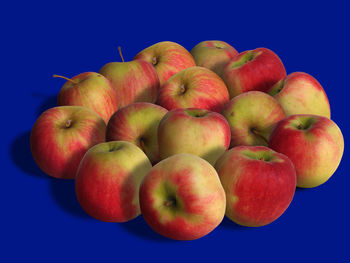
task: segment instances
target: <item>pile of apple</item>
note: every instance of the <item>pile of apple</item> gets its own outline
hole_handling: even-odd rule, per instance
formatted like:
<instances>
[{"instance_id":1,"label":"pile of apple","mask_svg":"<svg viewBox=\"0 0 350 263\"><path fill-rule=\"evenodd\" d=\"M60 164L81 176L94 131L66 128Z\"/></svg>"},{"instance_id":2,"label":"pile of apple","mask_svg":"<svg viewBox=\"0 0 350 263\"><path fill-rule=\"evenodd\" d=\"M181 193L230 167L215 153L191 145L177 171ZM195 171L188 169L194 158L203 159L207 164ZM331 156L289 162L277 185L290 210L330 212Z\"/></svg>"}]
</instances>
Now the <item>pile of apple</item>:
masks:
<instances>
[{"instance_id":1,"label":"pile of apple","mask_svg":"<svg viewBox=\"0 0 350 263\"><path fill-rule=\"evenodd\" d=\"M259 48L239 53L230 45L221 41L205 41L198 44L189 52L179 44L172 42L160 42L143 50L130 62L125 62L119 49L123 62L107 63L98 73L92 72L83 73L70 79L56 75L67 80L58 94L58 106L45 111L34 124L31 134L31 148L33 156L39 167L50 176L63 179L75 179L76 195L81 206L91 216L104 222L123 222L133 219L141 213L150 227L160 234L172 239L183 240L197 239L209 233L220 224L224 216L241 225L255 227L266 225L280 217L292 201L296 187L311 188L321 185L331 177L340 163L344 148L344 141L340 129L330 118L330 107L325 91L315 78L305 73L297 72L287 75L283 64L277 55L269 49Z\"/></svg>"}]
</instances>

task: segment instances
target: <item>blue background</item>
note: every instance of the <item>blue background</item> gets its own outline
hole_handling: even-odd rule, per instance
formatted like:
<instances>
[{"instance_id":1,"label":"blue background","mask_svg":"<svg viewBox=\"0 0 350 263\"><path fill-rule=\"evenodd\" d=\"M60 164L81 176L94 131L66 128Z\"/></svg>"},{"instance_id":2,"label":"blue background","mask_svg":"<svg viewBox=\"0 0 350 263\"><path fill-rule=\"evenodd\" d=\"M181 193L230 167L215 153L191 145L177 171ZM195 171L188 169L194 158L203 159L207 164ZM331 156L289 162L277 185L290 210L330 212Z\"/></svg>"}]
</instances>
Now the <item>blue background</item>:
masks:
<instances>
[{"instance_id":1,"label":"blue background","mask_svg":"<svg viewBox=\"0 0 350 263\"><path fill-rule=\"evenodd\" d=\"M45 110L56 105L56 95L65 81L51 78L53 73L71 77L84 71L97 71L107 62L120 61L117 46L121 45L125 60L131 60L136 53L154 43L166 40L178 42L189 50L200 41L213 39L224 40L232 45L239 51L261 47L266 47L276 52L284 62L287 72L304 71L314 76L323 85L331 103L332 119L341 127L346 143L349 137L348 106L350 43L348 38L350 21L346 6L340 1L333 1L329 3L296 1L284 5L283 1L246 4L222 1L204 2L160 2L134 3L130 1L98 2L49 1L45 2L19 2L2 4L0 17L1 27L1 134L1 232L0 261L7 262L100 261L179 261L226 260L232 262L250 262L321 261L344 262L349 259L349 207L349 160L346 149L341 163L337 171L327 183L314 189L297 190L293 201L289 208L278 220L267 226L259 228L247 228L238 226L226 219L210 234L196 241L180 242L166 239L152 231L140 217L125 224L103 223L88 217L79 206L74 193L74 182L52 179L41 172L32 159L29 146L30 130L37 117Z\"/></svg>"}]
</instances>

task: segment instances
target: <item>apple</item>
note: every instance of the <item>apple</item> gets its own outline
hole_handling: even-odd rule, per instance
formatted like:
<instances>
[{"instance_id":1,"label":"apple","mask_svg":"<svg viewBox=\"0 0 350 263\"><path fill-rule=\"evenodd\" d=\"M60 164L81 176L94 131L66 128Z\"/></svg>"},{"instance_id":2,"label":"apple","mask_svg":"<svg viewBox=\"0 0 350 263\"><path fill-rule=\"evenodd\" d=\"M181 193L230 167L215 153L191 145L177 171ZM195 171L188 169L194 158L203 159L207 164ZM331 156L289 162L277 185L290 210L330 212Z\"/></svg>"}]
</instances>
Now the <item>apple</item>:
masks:
<instances>
[{"instance_id":1,"label":"apple","mask_svg":"<svg viewBox=\"0 0 350 263\"><path fill-rule=\"evenodd\" d=\"M221 111L222 107L229 99L229 94L226 85L219 76L207 68L195 66L185 69L169 78L168 81L163 84L160 89L157 104L158 104L169 110L180 108L198 108L205 109L217 112Z\"/></svg>"},{"instance_id":2,"label":"apple","mask_svg":"<svg viewBox=\"0 0 350 263\"><path fill-rule=\"evenodd\" d=\"M184 153L175 155L161 161L152 168L143 179L140 189L139 196L141 212L145 220L153 230L166 237L177 240L193 240L204 236L209 233L219 225L224 217L226 201L225 193L215 170L209 163L197 156Z\"/></svg>"},{"instance_id":3,"label":"apple","mask_svg":"<svg viewBox=\"0 0 350 263\"><path fill-rule=\"evenodd\" d=\"M265 92L280 80L286 76L286 71L283 64L278 56L271 50L264 48L258 48L253 50L249 50L241 53L235 57L228 63L226 65L223 72L223 79L226 84L230 94L230 99L242 93L249 91L256 90Z\"/></svg>"},{"instance_id":4,"label":"apple","mask_svg":"<svg viewBox=\"0 0 350 263\"><path fill-rule=\"evenodd\" d=\"M250 146L258 145L267 146L269 137L272 130L276 123L285 118L285 114L283 109L279 103L271 96L263 92L257 91L250 91L239 95L230 100L225 106L222 111L222 115L226 118L229 124L231 132L231 140L230 147L241 145L252 145Z\"/></svg>"},{"instance_id":5,"label":"apple","mask_svg":"<svg viewBox=\"0 0 350 263\"><path fill-rule=\"evenodd\" d=\"M85 107L77 106L59 106L47 110L41 114L34 124L31 133L30 139L31 151L34 159L40 168L48 175L56 178L65 179L74 179L79 164L84 155L89 148L105 140L106 125L103 119L95 112Z\"/></svg>"},{"instance_id":6,"label":"apple","mask_svg":"<svg viewBox=\"0 0 350 263\"><path fill-rule=\"evenodd\" d=\"M300 114L290 116L278 123L271 135L269 143L269 147L288 156L294 164L297 175L297 187L312 188L320 185L324 183L333 175L340 163L344 149L344 141L342 133L338 126L331 120L325 117L307 114Z\"/></svg>"},{"instance_id":7,"label":"apple","mask_svg":"<svg viewBox=\"0 0 350 263\"><path fill-rule=\"evenodd\" d=\"M107 126L106 139L108 141L119 141L119 140L132 142L143 150L153 164L157 163L160 160L158 146L158 134L157 136L159 122L168 111L162 107L154 104L143 102L139 102L131 104L120 109L112 116Z\"/></svg>"},{"instance_id":8,"label":"apple","mask_svg":"<svg viewBox=\"0 0 350 263\"><path fill-rule=\"evenodd\" d=\"M322 116L330 118L330 107L328 99L326 94L324 90L317 80L310 75L306 73L300 72L294 72L278 82L274 86L269 89L268 93L276 99L280 103L284 110L287 116L298 114L310 114Z\"/></svg>"},{"instance_id":9,"label":"apple","mask_svg":"<svg viewBox=\"0 0 350 263\"><path fill-rule=\"evenodd\" d=\"M99 220L106 222L126 222L136 217L140 214L139 197L139 188L142 180L152 167L146 155L136 146L130 142L122 141L113 141L111 142L101 143L89 149L82 159L77 172L75 183L76 195L79 202L83 209L91 216Z\"/></svg>"},{"instance_id":10,"label":"apple","mask_svg":"<svg viewBox=\"0 0 350 263\"><path fill-rule=\"evenodd\" d=\"M227 63L234 57L239 54L234 47L223 41L215 40L210 41L204 41L197 44L190 52L194 58L197 66L205 67L213 71L222 78L223 70Z\"/></svg>"},{"instance_id":11,"label":"apple","mask_svg":"<svg viewBox=\"0 0 350 263\"><path fill-rule=\"evenodd\" d=\"M137 54L134 58L134 60L144 60L152 64L156 70L158 74L161 85L167 81L171 76L181 71L186 68L191 67L196 65L195 61L191 54L182 46L174 42L167 41L163 41L155 44L143 50Z\"/></svg>"},{"instance_id":12,"label":"apple","mask_svg":"<svg viewBox=\"0 0 350 263\"><path fill-rule=\"evenodd\" d=\"M292 200L296 189L296 173L293 164L289 158L266 147L262 146L237 146L224 153L217 162L215 166L226 194L226 216L236 223L244 226L255 227L263 226L269 224L281 216L288 207Z\"/></svg>"},{"instance_id":13,"label":"apple","mask_svg":"<svg viewBox=\"0 0 350 263\"><path fill-rule=\"evenodd\" d=\"M52 76L66 79L67 81L63 86L58 94L58 106L83 106L91 109L98 113L106 123L107 123L112 114L116 111L118 106L117 101L117 95L109 80L100 74L93 72L86 72L76 76L71 79L62 76L56 75Z\"/></svg>"},{"instance_id":14,"label":"apple","mask_svg":"<svg viewBox=\"0 0 350 263\"><path fill-rule=\"evenodd\" d=\"M119 48L120 55L122 59L122 62L112 62L105 65L100 69L99 73L105 76L109 80L116 91L117 92L118 108L125 106L134 102L148 102L153 103L156 101L159 88L159 80L157 72L150 63L142 60L134 60L129 62L125 62L121 52L121 49Z\"/></svg>"},{"instance_id":15,"label":"apple","mask_svg":"<svg viewBox=\"0 0 350 263\"><path fill-rule=\"evenodd\" d=\"M180 153L188 153L196 155L204 159L213 165L214 165L216 161L228 148L230 144L230 129L229 125L224 117L218 113L200 109L191 108L187 109L175 109L170 111L164 116L159 125L158 132L159 151L161 159Z\"/></svg>"}]
</instances>

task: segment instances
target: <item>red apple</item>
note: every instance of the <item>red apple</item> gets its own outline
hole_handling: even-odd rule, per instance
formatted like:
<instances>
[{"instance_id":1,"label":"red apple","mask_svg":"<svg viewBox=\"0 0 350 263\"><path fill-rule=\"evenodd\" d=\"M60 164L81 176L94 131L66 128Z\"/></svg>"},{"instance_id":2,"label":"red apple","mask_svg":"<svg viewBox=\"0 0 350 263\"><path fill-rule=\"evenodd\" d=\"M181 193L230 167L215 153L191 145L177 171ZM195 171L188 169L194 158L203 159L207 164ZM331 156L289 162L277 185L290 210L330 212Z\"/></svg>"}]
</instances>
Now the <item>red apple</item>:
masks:
<instances>
[{"instance_id":1,"label":"red apple","mask_svg":"<svg viewBox=\"0 0 350 263\"><path fill-rule=\"evenodd\" d=\"M159 88L159 80L157 72L150 63L140 60L135 60L128 62L124 62L124 61L120 48L119 51L123 62L112 62L105 65L98 71L109 80L116 91L119 108L135 102L148 102L153 103L156 101Z\"/></svg>"},{"instance_id":2,"label":"red apple","mask_svg":"<svg viewBox=\"0 0 350 263\"><path fill-rule=\"evenodd\" d=\"M309 114L318 115L330 118L330 107L328 99L326 94L324 90L317 80L310 75L306 73L300 72L294 72L278 82L270 89L269 89L268 93L276 99L280 103L284 110L287 116L298 114Z\"/></svg>"},{"instance_id":3,"label":"red apple","mask_svg":"<svg viewBox=\"0 0 350 263\"><path fill-rule=\"evenodd\" d=\"M253 90L256 90L265 92L280 80L286 76L286 72L283 64L278 56L271 50L264 48L257 48L257 49L246 51L233 58L225 67L223 74L223 78L226 84L230 94L230 99L242 93Z\"/></svg>"},{"instance_id":4,"label":"red apple","mask_svg":"<svg viewBox=\"0 0 350 263\"><path fill-rule=\"evenodd\" d=\"M225 84L219 76L210 70L203 67L196 66L188 68L174 75L165 83L161 87L157 103L158 104L170 110L178 108L199 108L219 112L223 106L229 99L228 91Z\"/></svg>"},{"instance_id":5,"label":"red apple","mask_svg":"<svg viewBox=\"0 0 350 263\"><path fill-rule=\"evenodd\" d=\"M267 225L281 216L288 207L292 200L295 192L296 184L296 173L292 162L284 155L276 152L264 146L237 146L223 154L217 162L215 166L226 194L226 216L238 224L251 227L255 227Z\"/></svg>"},{"instance_id":6,"label":"red apple","mask_svg":"<svg viewBox=\"0 0 350 263\"><path fill-rule=\"evenodd\" d=\"M190 153L201 157L213 165L214 165L216 161L228 148L230 144L230 128L225 118L218 113L200 109L190 108L188 109L174 109L167 113L160 122L158 130L158 137L160 157L164 159L172 155L180 153Z\"/></svg>"},{"instance_id":7,"label":"red apple","mask_svg":"<svg viewBox=\"0 0 350 263\"><path fill-rule=\"evenodd\" d=\"M205 67L211 70L217 74L222 78L223 70L224 68L229 61L238 54L235 48L223 41L213 40L211 41L205 41L201 42L194 47L191 51L191 53L195 60L197 66Z\"/></svg>"},{"instance_id":8,"label":"red apple","mask_svg":"<svg viewBox=\"0 0 350 263\"><path fill-rule=\"evenodd\" d=\"M171 76L181 71L186 68L191 67L196 65L194 60L192 56L185 48L178 44L173 42L168 41L164 41L155 44L143 50L134 57L134 61L136 59L144 60L152 64L156 70L158 74L161 85L167 81Z\"/></svg>"},{"instance_id":9,"label":"red apple","mask_svg":"<svg viewBox=\"0 0 350 263\"><path fill-rule=\"evenodd\" d=\"M138 147L131 143L123 141L114 141L96 145L88 150L81 162L78 169L75 184L77 198L83 209L91 216L99 220L107 222L124 222L132 219L136 217L140 214L139 199L139 188L142 180L152 166L147 157Z\"/></svg>"},{"instance_id":10,"label":"red apple","mask_svg":"<svg viewBox=\"0 0 350 263\"><path fill-rule=\"evenodd\" d=\"M103 142L105 139L106 125L102 118L96 113L88 108L77 106L60 106L48 110L41 114L32 128L30 140L32 154L34 159L38 165L44 172L53 177L64 179L71 179L75 178L77 168L81 160L88 149L96 144Z\"/></svg>"},{"instance_id":11,"label":"red apple","mask_svg":"<svg viewBox=\"0 0 350 263\"><path fill-rule=\"evenodd\" d=\"M150 226L154 230L158 233L169 238L179 240L193 240L204 236L209 233L218 226L224 217L226 200L224 191L217 174L214 168L207 162L199 157L189 154L177 154L166 159L160 162L153 167L145 177L141 185L139 195L140 205L142 214L145 220Z\"/></svg>"},{"instance_id":12,"label":"red apple","mask_svg":"<svg viewBox=\"0 0 350 263\"><path fill-rule=\"evenodd\" d=\"M63 86L60 91L58 95L58 106L83 106L91 109L98 113L102 118L107 123L112 114L116 111L118 106L117 101L117 95L110 82L105 77L100 74L93 72L88 72L77 75L71 79L56 75L53 77L60 77L66 79L67 81Z\"/></svg>"},{"instance_id":13,"label":"red apple","mask_svg":"<svg viewBox=\"0 0 350 263\"><path fill-rule=\"evenodd\" d=\"M131 104L120 109L112 116L107 126L106 140L109 141L120 141L119 140L131 142L140 147L146 154L152 163L156 163L160 160L158 146L158 134L157 136L159 122L168 111L162 107L154 104L143 102Z\"/></svg>"},{"instance_id":14,"label":"red apple","mask_svg":"<svg viewBox=\"0 0 350 263\"><path fill-rule=\"evenodd\" d=\"M311 188L318 186L324 183L333 175L340 163L344 149L344 141L340 128L331 120L322 116L302 114L298 115L293 115L279 122L273 131L270 138L269 146L273 149L288 156L294 164L297 174L297 187Z\"/></svg>"},{"instance_id":15,"label":"red apple","mask_svg":"<svg viewBox=\"0 0 350 263\"><path fill-rule=\"evenodd\" d=\"M230 146L232 147L240 145L258 145L267 146L269 137L273 128L276 124L276 123L285 118L285 114L280 104L271 96L263 92L257 91L251 91L239 95L229 101L224 107L221 114L227 119L231 130L231 142Z\"/></svg>"}]
</instances>

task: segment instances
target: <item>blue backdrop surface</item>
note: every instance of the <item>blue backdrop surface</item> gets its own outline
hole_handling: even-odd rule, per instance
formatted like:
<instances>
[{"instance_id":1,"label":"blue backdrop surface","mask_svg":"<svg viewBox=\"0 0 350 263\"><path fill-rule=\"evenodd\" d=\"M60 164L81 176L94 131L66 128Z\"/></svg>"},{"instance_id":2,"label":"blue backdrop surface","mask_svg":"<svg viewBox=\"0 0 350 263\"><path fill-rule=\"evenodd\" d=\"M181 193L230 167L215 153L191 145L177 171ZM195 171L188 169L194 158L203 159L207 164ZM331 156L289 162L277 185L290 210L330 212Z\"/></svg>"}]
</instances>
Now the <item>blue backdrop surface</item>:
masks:
<instances>
[{"instance_id":1,"label":"blue backdrop surface","mask_svg":"<svg viewBox=\"0 0 350 263\"><path fill-rule=\"evenodd\" d=\"M41 172L32 159L29 144L30 130L37 117L45 110L56 105L56 95L64 82L51 77L53 73L71 77L85 71L97 71L107 62L120 61L117 46L122 46L125 60L131 60L136 53L156 42L167 40L177 42L189 50L200 41L216 39L226 41L235 47L239 52L260 47L266 47L276 52L284 62L287 72L304 71L314 76L324 86L331 105L332 118L342 130L346 144L349 137L348 106L350 43L348 36L350 21L346 6L340 0L327 3L298 1L288 4L268 2L257 4L219 1L213 2L173 2L169 4L153 2L69 2L19 2L2 5L0 18L1 26L1 61L2 111L1 132L2 136L1 157L1 245L0 262L19 262L90 261L99 262L136 261L185 262L189 261L272 262L296 261L301 262L349 262L349 206L349 159L346 145L342 161L337 171L327 183L314 189L297 189L293 202L288 209L278 220L267 226L259 228L249 228L241 227L226 219L210 234L196 241L184 242L173 241L158 235L149 228L141 216L129 222L121 224L105 223L93 219L86 215L77 202L74 191L74 182L53 179Z\"/></svg>"}]
</instances>

